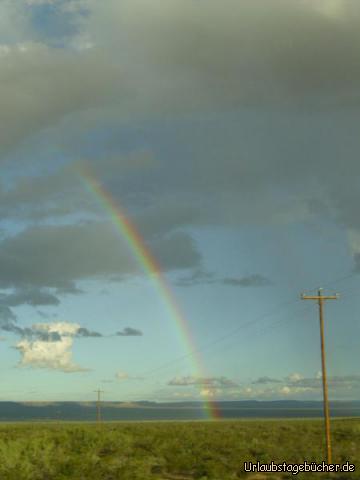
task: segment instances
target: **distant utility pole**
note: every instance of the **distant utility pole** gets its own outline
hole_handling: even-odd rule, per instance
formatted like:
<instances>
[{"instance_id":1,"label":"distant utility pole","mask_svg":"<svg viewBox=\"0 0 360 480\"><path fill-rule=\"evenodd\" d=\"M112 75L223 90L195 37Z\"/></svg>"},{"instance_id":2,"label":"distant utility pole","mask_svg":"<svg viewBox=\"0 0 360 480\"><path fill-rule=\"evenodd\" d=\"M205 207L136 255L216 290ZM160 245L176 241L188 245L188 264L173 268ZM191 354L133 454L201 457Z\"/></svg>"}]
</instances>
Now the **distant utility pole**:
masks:
<instances>
[{"instance_id":1,"label":"distant utility pole","mask_svg":"<svg viewBox=\"0 0 360 480\"><path fill-rule=\"evenodd\" d=\"M105 393L99 389L94 391L96 394L97 392L97 400L96 404L97 416L97 422L100 423L101 421L101 393Z\"/></svg>"},{"instance_id":2,"label":"distant utility pole","mask_svg":"<svg viewBox=\"0 0 360 480\"><path fill-rule=\"evenodd\" d=\"M300 295L303 300L314 300L318 301L319 309L320 328L321 346L322 374L323 398L323 402L325 425L326 451L327 449L327 464L332 463L331 441L330 432L330 421L329 414L328 395L328 391L326 369L325 344L324 335L324 329L323 308L325 300L335 300L339 298L338 294L330 296L323 296L321 287L318 289L318 295L312 296L307 296L304 294Z\"/></svg>"}]
</instances>

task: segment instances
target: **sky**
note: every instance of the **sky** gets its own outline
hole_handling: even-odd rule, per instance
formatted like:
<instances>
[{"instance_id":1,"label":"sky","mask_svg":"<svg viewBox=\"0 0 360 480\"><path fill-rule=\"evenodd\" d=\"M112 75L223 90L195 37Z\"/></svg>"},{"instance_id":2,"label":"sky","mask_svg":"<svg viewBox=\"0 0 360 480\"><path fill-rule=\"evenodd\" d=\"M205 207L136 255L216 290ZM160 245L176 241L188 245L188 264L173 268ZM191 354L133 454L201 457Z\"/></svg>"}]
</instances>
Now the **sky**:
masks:
<instances>
[{"instance_id":1,"label":"sky","mask_svg":"<svg viewBox=\"0 0 360 480\"><path fill-rule=\"evenodd\" d=\"M321 286L324 294L340 293L339 299L325 303L326 347L330 400L360 400L359 348L360 226L358 207L360 200L360 55L360 3L356 0L54 0L3 0L0 4L0 363L1 380L0 399L22 401L93 400L97 387L104 391L104 400L137 401L322 399L318 304L300 299L301 292L314 295Z\"/></svg>"}]
</instances>

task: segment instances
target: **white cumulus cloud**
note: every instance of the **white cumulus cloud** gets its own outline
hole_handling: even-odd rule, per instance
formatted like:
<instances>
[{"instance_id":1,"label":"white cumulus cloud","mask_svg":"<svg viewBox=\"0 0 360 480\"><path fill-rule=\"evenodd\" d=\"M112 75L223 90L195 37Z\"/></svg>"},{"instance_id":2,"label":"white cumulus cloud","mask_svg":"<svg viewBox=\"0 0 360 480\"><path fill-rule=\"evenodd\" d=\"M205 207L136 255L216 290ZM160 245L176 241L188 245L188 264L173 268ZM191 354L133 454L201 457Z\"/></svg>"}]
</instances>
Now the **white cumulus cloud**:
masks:
<instances>
[{"instance_id":1,"label":"white cumulus cloud","mask_svg":"<svg viewBox=\"0 0 360 480\"><path fill-rule=\"evenodd\" d=\"M292 383L293 382L295 383L301 381L304 377L299 373L295 372L291 374L287 377L287 380Z\"/></svg>"},{"instance_id":2,"label":"white cumulus cloud","mask_svg":"<svg viewBox=\"0 0 360 480\"><path fill-rule=\"evenodd\" d=\"M22 357L20 361L20 366L27 366L35 368L46 368L66 372L77 372L86 370L73 362L72 355L73 338L79 328L78 324L63 322L48 324L37 324L32 327L40 331L50 333L55 332L60 335L60 339L55 342L51 342L40 340L36 340L32 341L27 339L23 339L16 344L16 348L20 353Z\"/></svg>"},{"instance_id":3,"label":"white cumulus cloud","mask_svg":"<svg viewBox=\"0 0 360 480\"><path fill-rule=\"evenodd\" d=\"M75 323L61 322L55 322L53 323L38 323L33 325L33 329L38 331L50 333L57 333L61 336L75 336L81 325Z\"/></svg>"}]
</instances>

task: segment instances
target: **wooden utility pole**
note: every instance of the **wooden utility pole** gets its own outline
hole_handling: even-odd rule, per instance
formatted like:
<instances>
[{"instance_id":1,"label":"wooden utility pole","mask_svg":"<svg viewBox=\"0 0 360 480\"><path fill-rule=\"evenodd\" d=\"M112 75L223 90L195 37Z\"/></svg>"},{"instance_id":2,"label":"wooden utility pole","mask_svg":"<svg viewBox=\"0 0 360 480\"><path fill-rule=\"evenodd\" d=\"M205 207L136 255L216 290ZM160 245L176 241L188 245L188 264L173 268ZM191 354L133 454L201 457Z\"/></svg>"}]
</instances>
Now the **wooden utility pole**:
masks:
<instances>
[{"instance_id":1,"label":"wooden utility pole","mask_svg":"<svg viewBox=\"0 0 360 480\"><path fill-rule=\"evenodd\" d=\"M97 392L97 400L96 404L97 416L97 422L100 423L101 421L101 393L105 393L99 389L94 391L96 394Z\"/></svg>"},{"instance_id":2,"label":"wooden utility pole","mask_svg":"<svg viewBox=\"0 0 360 480\"><path fill-rule=\"evenodd\" d=\"M331 441L330 426L329 408L328 401L328 390L326 370L325 342L324 335L324 326L323 311L324 301L329 300L334 300L339 298L338 294L330 296L323 296L321 287L318 289L318 295L312 296L307 296L304 294L300 295L303 300L314 300L318 301L319 309L320 328L321 346L322 375L323 397L323 404L325 424L326 452L327 450L327 464L332 463Z\"/></svg>"}]
</instances>

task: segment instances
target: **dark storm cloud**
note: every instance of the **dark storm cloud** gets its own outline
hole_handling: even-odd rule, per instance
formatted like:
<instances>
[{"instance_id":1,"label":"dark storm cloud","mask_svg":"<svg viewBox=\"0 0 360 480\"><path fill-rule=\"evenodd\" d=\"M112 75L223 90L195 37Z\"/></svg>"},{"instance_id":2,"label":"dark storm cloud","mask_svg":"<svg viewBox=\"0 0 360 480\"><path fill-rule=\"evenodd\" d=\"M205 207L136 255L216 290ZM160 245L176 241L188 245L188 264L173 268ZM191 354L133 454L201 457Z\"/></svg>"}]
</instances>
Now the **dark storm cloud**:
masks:
<instances>
[{"instance_id":1,"label":"dark storm cloud","mask_svg":"<svg viewBox=\"0 0 360 480\"><path fill-rule=\"evenodd\" d=\"M103 337L101 333L90 330L84 327L79 327L75 332L70 334L65 332L47 328L55 324L50 323L48 324L35 324L30 327L22 327L17 324L17 317L9 307L19 306L27 303L33 305L53 305L53 300L51 295L47 296L47 293L35 290L27 290L8 295L4 295L0 300L0 330L12 333L28 340L39 340L45 342L52 342L61 341L62 337L71 336L80 338ZM124 329L129 331L126 335L142 334L132 332L139 332L132 329ZM60 329L63 324L58 324Z\"/></svg>"},{"instance_id":2,"label":"dark storm cloud","mask_svg":"<svg viewBox=\"0 0 360 480\"><path fill-rule=\"evenodd\" d=\"M271 284L270 280L263 276L258 274L254 274L252 275L240 278L228 277L223 279L222 282L226 285L244 287L259 287L271 285Z\"/></svg>"},{"instance_id":3,"label":"dark storm cloud","mask_svg":"<svg viewBox=\"0 0 360 480\"><path fill-rule=\"evenodd\" d=\"M4 305L0 303L0 319L3 324L7 322L10 322L16 320L16 316L15 315L8 306Z\"/></svg>"},{"instance_id":4,"label":"dark storm cloud","mask_svg":"<svg viewBox=\"0 0 360 480\"><path fill-rule=\"evenodd\" d=\"M115 78L119 79L120 75L117 67L102 55L98 56L94 51L78 52L65 49L53 48L31 41L22 45L11 45L7 47L0 57L0 82L2 86L0 97L0 101L3 107L0 116L1 122L4 126L0 134L1 152L7 152L18 144L25 138L52 125L56 125L64 116L91 108L108 105L112 103L112 96L117 89ZM122 96L127 89L125 82L121 82L124 89ZM6 78L12 78L12 82L7 82ZM20 95L18 92L28 92Z\"/></svg>"},{"instance_id":5,"label":"dark storm cloud","mask_svg":"<svg viewBox=\"0 0 360 480\"><path fill-rule=\"evenodd\" d=\"M35 325L31 327L21 327L16 324L16 317L10 309L6 306L0 305L0 329L7 332L13 333L27 339L37 339L46 342L53 342L61 340L61 336L56 332L50 332L39 329Z\"/></svg>"},{"instance_id":6,"label":"dark storm cloud","mask_svg":"<svg viewBox=\"0 0 360 480\"><path fill-rule=\"evenodd\" d=\"M70 196L73 202L76 199L78 207L81 207L79 192L81 186L79 176L75 174L69 167L64 167L50 174L31 177L20 177L12 187L5 190L0 188L0 195L1 201L0 212L3 217L28 217L41 218L42 215L65 215L73 210L66 201Z\"/></svg>"},{"instance_id":7,"label":"dark storm cloud","mask_svg":"<svg viewBox=\"0 0 360 480\"><path fill-rule=\"evenodd\" d=\"M174 283L178 286L186 287L195 285L218 284L227 286L242 287L244 288L249 287L261 287L271 285L270 280L263 276L258 274L254 274L249 276L241 277L230 277L222 278L218 276L211 272L207 272L202 270L195 270L188 276L180 278Z\"/></svg>"},{"instance_id":8,"label":"dark storm cloud","mask_svg":"<svg viewBox=\"0 0 360 480\"><path fill-rule=\"evenodd\" d=\"M154 207L146 210L139 214L136 220L141 229L142 233L146 236L157 235L163 235L174 229L181 227L188 226L201 223L204 215L201 208L193 203L189 202L189 199L184 196L184 198L179 197L173 198L169 195L166 202L161 202Z\"/></svg>"},{"instance_id":9,"label":"dark storm cloud","mask_svg":"<svg viewBox=\"0 0 360 480\"><path fill-rule=\"evenodd\" d=\"M42 171L35 176L19 176L10 188L0 188L0 217L9 218L40 220L50 216L55 217L65 216L74 213L74 205L76 210L94 214L103 212L103 208L88 190L87 182L84 178L83 168L91 169L91 175L101 184L107 184L119 179L119 175L131 174L135 172L152 170L153 159L150 152L142 150L136 150L126 155L119 153L102 159L74 160L46 173ZM139 222L144 224L145 231L149 228L153 230L151 223L154 218L154 211L146 216L139 218ZM174 207L182 211L182 216L188 217L185 206L180 206L174 202ZM165 212L167 208L164 204L164 215L171 222L171 214ZM126 188L126 193L130 189Z\"/></svg>"},{"instance_id":10,"label":"dark storm cloud","mask_svg":"<svg viewBox=\"0 0 360 480\"><path fill-rule=\"evenodd\" d=\"M360 174L358 125L359 115L357 109L360 87L360 58L358 54L360 7L359 1L337 2L297 0L233 0L198 2L186 0L153 1L140 0L108 1L105 8L100 2L85 0L90 15L81 22L81 35L95 46L90 48L72 44L61 50L34 42L35 37L26 27L21 34L22 45L4 46L0 59L1 104L0 121L4 127L0 135L1 145L9 149L20 146L24 139L51 126L61 127L62 150L82 156L83 131L89 138L98 124L114 130L113 137L118 138L117 126L139 125L139 119L174 122L176 134L162 149L167 156L129 174L129 165L136 165L102 144L96 173L125 208L152 205L138 214L139 227L149 241L154 239L154 251L167 269L195 267L200 256L189 238L166 237L177 229L188 226L281 223L307 220L325 206L328 217L348 229L360 230L357 208L360 198L357 180ZM43 177L22 180L13 190L0 191L0 215L13 217L23 215L35 219L97 211L92 202L84 193L74 172L65 168ZM56 266L58 277L49 283L59 288L60 282L73 285L77 279L97 275L132 273L135 269L124 257L123 268L113 268L103 252L94 256L95 245L83 248L92 256L87 269L80 261L68 262L69 253L60 245L58 257L64 256L64 267ZM27 280L35 266L20 255L10 284L16 285L23 272ZM55 277L39 262L40 268L35 285L48 286L46 276ZM146 145L154 130L154 121L136 142ZM219 113L230 109L235 114L226 118ZM201 282L195 278L182 281L183 285ZM120 54L113 55L118 44L124 45ZM227 279L227 285L237 285L237 279ZM162 142L168 133L161 124ZM0 256L0 266L7 260ZM56 255L53 248L51 262Z\"/></svg>"},{"instance_id":11,"label":"dark storm cloud","mask_svg":"<svg viewBox=\"0 0 360 480\"><path fill-rule=\"evenodd\" d=\"M142 336L143 334L143 332L137 329L135 329L131 327L126 327L121 331L119 331L115 334L118 336Z\"/></svg>"},{"instance_id":12,"label":"dark storm cloud","mask_svg":"<svg viewBox=\"0 0 360 480\"><path fill-rule=\"evenodd\" d=\"M316 2L297 0L224 1L208 0L205 5L201 2L170 0L165 3L158 0L150 4L145 0L130 0L120 3L113 0L105 12L92 1L94 23L98 20L96 40L110 47L115 45L117 41L126 39L134 61L144 65L144 78L148 85L140 85L147 94L160 95L160 86L167 107L190 109L216 106L262 105L268 103L300 103L307 100L307 105L348 104L350 99L356 101L360 77L360 61L356 48L360 39L358 26L360 9L358 2L353 0L331 5L326 0ZM157 91L155 84L161 78L161 83ZM109 33L118 30L118 38ZM333 92L340 94L334 99Z\"/></svg>"},{"instance_id":13,"label":"dark storm cloud","mask_svg":"<svg viewBox=\"0 0 360 480\"><path fill-rule=\"evenodd\" d=\"M0 302L4 305L11 307L13 307L25 304L36 306L57 305L60 303L59 299L54 295L48 292L38 289L26 289L22 290L17 290L11 294L0 296Z\"/></svg>"},{"instance_id":14,"label":"dark storm cloud","mask_svg":"<svg viewBox=\"0 0 360 480\"><path fill-rule=\"evenodd\" d=\"M31 328L27 328L27 327L23 328L16 325L14 321L0 319L0 326L1 330L8 332L13 333L22 337L32 337L34 332L33 332Z\"/></svg>"},{"instance_id":15,"label":"dark storm cloud","mask_svg":"<svg viewBox=\"0 0 360 480\"><path fill-rule=\"evenodd\" d=\"M47 32L45 27L59 15L47 15L47 20L36 26L21 13L25 2L15 0L4 4L0 13L7 20L14 18L12 36L18 38L19 46L14 40L3 49L0 61L1 105L0 121L3 126L0 137L2 147L11 148L28 136L81 112L88 123L100 118L110 109L122 118L155 117L162 113L231 108L252 105L304 104L312 108L358 103L360 60L358 55L360 6L357 0L349 0L334 6L333 2L297 0L233 0L198 2L188 0L148 1L144 0L108 1L105 7L100 1L84 0L80 9L90 13L79 22L79 9L62 10L67 25L76 24L79 30L66 41L63 48L50 48L53 30ZM56 12L55 5L35 6L29 12L43 11ZM122 44L121 55L116 48Z\"/></svg>"},{"instance_id":16,"label":"dark storm cloud","mask_svg":"<svg viewBox=\"0 0 360 480\"><path fill-rule=\"evenodd\" d=\"M95 331L91 331L86 328L82 327L81 327L77 330L76 335L76 336L82 338L97 337L101 337L104 336L100 333Z\"/></svg>"},{"instance_id":17,"label":"dark storm cloud","mask_svg":"<svg viewBox=\"0 0 360 480\"><path fill-rule=\"evenodd\" d=\"M79 295L84 293L84 291L77 287L74 283L75 282L65 282L61 284L61 285L57 287L56 292L59 295Z\"/></svg>"},{"instance_id":18,"label":"dark storm cloud","mask_svg":"<svg viewBox=\"0 0 360 480\"><path fill-rule=\"evenodd\" d=\"M171 269L183 269L190 268L199 264L201 260L201 256L196 247L196 245L190 235L184 232L173 232L155 241L151 245L151 251L154 256L166 270Z\"/></svg>"},{"instance_id":19,"label":"dark storm cloud","mask_svg":"<svg viewBox=\"0 0 360 480\"><path fill-rule=\"evenodd\" d=\"M201 269L197 269L189 274L190 275L178 279L175 283L177 286L186 287L190 286L208 284L212 284L217 283L216 275L212 272L208 272Z\"/></svg>"},{"instance_id":20,"label":"dark storm cloud","mask_svg":"<svg viewBox=\"0 0 360 480\"><path fill-rule=\"evenodd\" d=\"M179 138L192 145L191 172L186 181L165 171L161 177L162 184L179 192L187 190L201 192L203 197L211 194L214 200L206 210L211 212L213 223L282 222L308 218L316 203L327 205L330 216L347 225L359 224L355 206L360 199L355 180L359 174L357 155L359 144L356 126L359 120L357 112L346 107L358 105L360 86L360 58L357 52L359 37L360 4L355 0L343 2L285 0L239 1L235 0L199 2L171 0L165 4L160 1L150 4L144 0L119 2L113 1L105 12L91 2L98 33L118 28L120 38L126 38L134 58L142 59L147 86L141 91L155 98L161 97L162 102L145 103L149 112L164 104L172 113L182 111L219 111L260 105L265 111L247 109L244 119L231 118L226 122L221 115L208 127L201 116L190 125L189 131L180 131ZM106 34L95 38L104 45L114 45L114 37ZM206 218L204 207L198 219L197 225ZM181 161L186 170L186 149ZM309 110L316 114L313 119L308 115ZM159 185L159 197L165 188ZM297 108L282 109L285 105Z\"/></svg>"},{"instance_id":21,"label":"dark storm cloud","mask_svg":"<svg viewBox=\"0 0 360 480\"><path fill-rule=\"evenodd\" d=\"M95 338L104 337L101 333L89 330L84 327L80 327L73 333L69 333L61 331L50 330L46 327L50 327L54 324L35 324L30 327L22 327L16 324L16 317L9 308L1 305L0 308L0 329L7 332L13 333L29 340L37 340L45 342L52 342L61 341L63 337L72 336L70 337L87 338ZM131 336L131 333L127 334Z\"/></svg>"},{"instance_id":22,"label":"dark storm cloud","mask_svg":"<svg viewBox=\"0 0 360 480\"><path fill-rule=\"evenodd\" d=\"M32 286L32 288L53 287L60 289L65 285L71 285L78 280L92 277L107 276L114 274L126 275L139 272L136 263L129 254L129 247L121 241L115 233L111 224L103 222L99 223L94 222L74 225L30 227L12 237L8 237L0 243L0 286L5 288L12 287ZM201 258L188 234L178 232L152 242L150 247L165 270L183 268L196 265Z\"/></svg>"}]
</instances>

